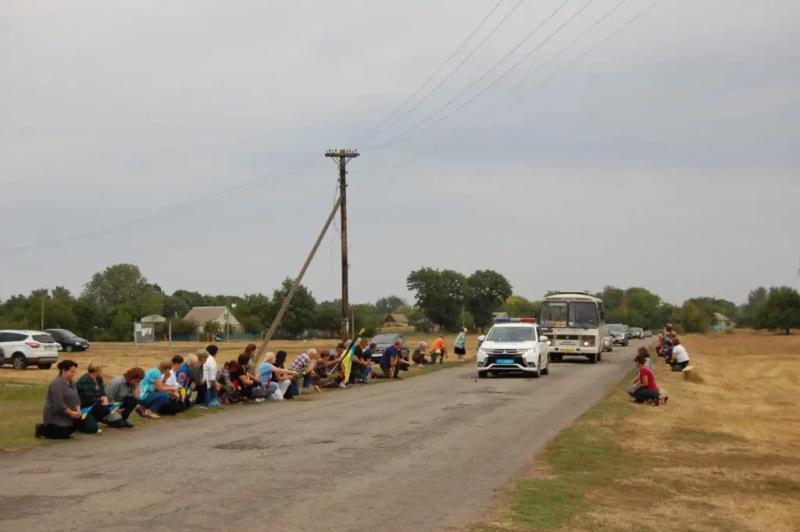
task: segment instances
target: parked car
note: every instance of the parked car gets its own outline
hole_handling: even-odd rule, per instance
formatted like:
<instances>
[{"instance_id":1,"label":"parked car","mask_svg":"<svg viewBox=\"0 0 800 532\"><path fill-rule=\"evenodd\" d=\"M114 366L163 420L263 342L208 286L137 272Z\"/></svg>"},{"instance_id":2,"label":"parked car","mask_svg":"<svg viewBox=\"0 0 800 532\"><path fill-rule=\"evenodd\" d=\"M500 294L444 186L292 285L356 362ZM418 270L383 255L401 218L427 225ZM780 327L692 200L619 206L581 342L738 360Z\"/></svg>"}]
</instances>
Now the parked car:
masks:
<instances>
[{"instance_id":1,"label":"parked car","mask_svg":"<svg viewBox=\"0 0 800 532\"><path fill-rule=\"evenodd\" d=\"M24 369L28 366L35 365L42 369L49 369L58 359L59 345L50 334L38 331L8 330L0 330L0 349L3 353L2 360L3 365L9 363L16 369Z\"/></svg>"},{"instance_id":2,"label":"parked car","mask_svg":"<svg viewBox=\"0 0 800 532\"><path fill-rule=\"evenodd\" d=\"M607 327L608 333L612 338L612 344L614 345L629 346L629 332L627 326L622 324L608 324Z\"/></svg>"},{"instance_id":3,"label":"parked car","mask_svg":"<svg viewBox=\"0 0 800 532\"><path fill-rule=\"evenodd\" d=\"M644 332L642 328L636 327L632 327L630 330L630 336L631 338L640 339L644 338Z\"/></svg>"},{"instance_id":4,"label":"parked car","mask_svg":"<svg viewBox=\"0 0 800 532\"><path fill-rule=\"evenodd\" d=\"M373 361L379 361L384 350L395 343L398 338L401 343L401 354L402 358L407 360L409 357L409 350L407 341L404 335L395 333L381 333L372 338L371 343L376 343L376 348L373 350L372 355Z\"/></svg>"},{"instance_id":5,"label":"parked car","mask_svg":"<svg viewBox=\"0 0 800 532\"><path fill-rule=\"evenodd\" d=\"M644 330L643 335L644 338L648 338L652 337L652 331L650 330Z\"/></svg>"},{"instance_id":6,"label":"parked car","mask_svg":"<svg viewBox=\"0 0 800 532\"><path fill-rule=\"evenodd\" d=\"M77 351L83 351L88 350L90 345L88 341L76 335L70 331L65 329L46 329L45 332L51 335L64 351L68 352Z\"/></svg>"}]
</instances>

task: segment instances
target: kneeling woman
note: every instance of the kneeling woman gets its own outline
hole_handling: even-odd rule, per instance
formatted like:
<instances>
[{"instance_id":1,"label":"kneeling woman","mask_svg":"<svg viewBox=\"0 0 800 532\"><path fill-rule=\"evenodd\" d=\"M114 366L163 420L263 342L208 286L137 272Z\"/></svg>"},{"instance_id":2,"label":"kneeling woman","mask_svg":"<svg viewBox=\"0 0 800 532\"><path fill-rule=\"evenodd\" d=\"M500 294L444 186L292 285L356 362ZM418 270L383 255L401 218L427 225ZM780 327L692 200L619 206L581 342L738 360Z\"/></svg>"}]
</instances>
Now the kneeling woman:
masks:
<instances>
[{"instance_id":1,"label":"kneeling woman","mask_svg":"<svg viewBox=\"0 0 800 532\"><path fill-rule=\"evenodd\" d=\"M634 399L636 403L653 403L658 404L659 400L659 392L653 372L647 366L648 358L644 355L640 354L635 357L636 367L638 371L638 385L629 393Z\"/></svg>"},{"instance_id":2,"label":"kneeling woman","mask_svg":"<svg viewBox=\"0 0 800 532\"><path fill-rule=\"evenodd\" d=\"M74 383L77 372L78 364L71 360L63 360L57 364L59 375L49 384L43 415L44 424L36 424L35 436L50 439L69 439L72 433L76 431L81 420L80 398Z\"/></svg>"}]
</instances>

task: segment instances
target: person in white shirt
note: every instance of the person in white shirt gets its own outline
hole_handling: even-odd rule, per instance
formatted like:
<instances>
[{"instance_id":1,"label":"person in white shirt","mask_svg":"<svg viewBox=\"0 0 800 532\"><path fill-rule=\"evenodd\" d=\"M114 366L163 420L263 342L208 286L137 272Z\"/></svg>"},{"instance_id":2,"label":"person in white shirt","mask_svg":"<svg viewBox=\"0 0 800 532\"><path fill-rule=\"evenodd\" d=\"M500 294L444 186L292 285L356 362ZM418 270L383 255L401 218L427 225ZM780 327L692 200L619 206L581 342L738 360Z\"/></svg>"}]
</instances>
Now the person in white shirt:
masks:
<instances>
[{"instance_id":1,"label":"person in white shirt","mask_svg":"<svg viewBox=\"0 0 800 532\"><path fill-rule=\"evenodd\" d=\"M166 380L166 384L173 387L178 388L179 384L177 378L177 373L184 361L183 357L180 355L174 355L171 360L172 364L168 378Z\"/></svg>"},{"instance_id":2,"label":"person in white shirt","mask_svg":"<svg viewBox=\"0 0 800 532\"><path fill-rule=\"evenodd\" d=\"M672 354L670 359L670 363L672 371L680 372L681 371L688 366L690 360L689 355L685 347L681 344L679 339L677 336L673 336L672 341Z\"/></svg>"},{"instance_id":3,"label":"person in white shirt","mask_svg":"<svg viewBox=\"0 0 800 532\"><path fill-rule=\"evenodd\" d=\"M220 403L218 399L218 393L220 388L220 384L217 380L217 373L218 367L215 358L219 348L216 345L212 344L205 349L209 356L203 364L203 380L206 386L206 394L204 399L202 405L206 407L219 407Z\"/></svg>"}]
</instances>

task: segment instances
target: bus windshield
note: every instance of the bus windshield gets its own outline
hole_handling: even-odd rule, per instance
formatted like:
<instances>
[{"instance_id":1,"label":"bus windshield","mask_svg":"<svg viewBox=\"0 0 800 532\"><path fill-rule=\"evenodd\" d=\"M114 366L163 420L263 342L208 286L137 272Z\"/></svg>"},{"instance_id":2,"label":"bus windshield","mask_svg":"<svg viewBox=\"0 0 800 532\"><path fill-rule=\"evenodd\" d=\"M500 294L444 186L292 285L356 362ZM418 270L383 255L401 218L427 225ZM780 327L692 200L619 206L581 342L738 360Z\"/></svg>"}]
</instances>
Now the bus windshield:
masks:
<instances>
[{"instance_id":1,"label":"bus windshield","mask_svg":"<svg viewBox=\"0 0 800 532\"><path fill-rule=\"evenodd\" d=\"M598 325L596 307L595 303L591 302L571 302L569 305L569 327L596 328Z\"/></svg>"},{"instance_id":2,"label":"bus windshield","mask_svg":"<svg viewBox=\"0 0 800 532\"><path fill-rule=\"evenodd\" d=\"M547 302L547 301L542 304L540 315L540 323L542 327L567 328L565 327L588 328L598 328L598 318L597 307L594 302L586 301L577 301L569 302L555 301Z\"/></svg>"},{"instance_id":3,"label":"bus windshield","mask_svg":"<svg viewBox=\"0 0 800 532\"><path fill-rule=\"evenodd\" d=\"M540 316L540 324L544 327L567 327L567 302L544 302L541 307Z\"/></svg>"}]
</instances>

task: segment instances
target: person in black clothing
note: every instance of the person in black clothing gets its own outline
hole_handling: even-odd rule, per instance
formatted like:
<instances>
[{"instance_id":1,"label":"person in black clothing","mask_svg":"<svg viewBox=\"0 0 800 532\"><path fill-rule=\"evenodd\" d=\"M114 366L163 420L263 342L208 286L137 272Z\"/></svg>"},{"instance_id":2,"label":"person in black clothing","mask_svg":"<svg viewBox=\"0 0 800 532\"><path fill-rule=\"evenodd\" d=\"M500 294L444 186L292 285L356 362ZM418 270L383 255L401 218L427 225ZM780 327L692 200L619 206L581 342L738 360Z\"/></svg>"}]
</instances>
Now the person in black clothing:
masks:
<instances>
[{"instance_id":1,"label":"person in black clothing","mask_svg":"<svg viewBox=\"0 0 800 532\"><path fill-rule=\"evenodd\" d=\"M360 383L365 384L369 382L370 375L373 370L371 356L371 352L369 352L367 339L362 338L356 345L354 349L354 358L352 362L349 384Z\"/></svg>"},{"instance_id":2,"label":"person in black clothing","mask_svg":"<svg viewBox=\"0 0 800 532\"><path fill-rule=\"evenodd\" d=\"M117 428L124 428L119 415L110 418L111 413L103 379L103 367L101 361L93 359L89 363L86 373L76 382L76 388L80 398L82 409L91 408L78 425L78 431L93 434L99 432L98 422L104 421L107 425Z\"/></svg>"}]
</instances>

